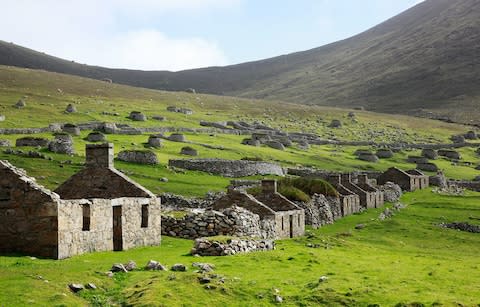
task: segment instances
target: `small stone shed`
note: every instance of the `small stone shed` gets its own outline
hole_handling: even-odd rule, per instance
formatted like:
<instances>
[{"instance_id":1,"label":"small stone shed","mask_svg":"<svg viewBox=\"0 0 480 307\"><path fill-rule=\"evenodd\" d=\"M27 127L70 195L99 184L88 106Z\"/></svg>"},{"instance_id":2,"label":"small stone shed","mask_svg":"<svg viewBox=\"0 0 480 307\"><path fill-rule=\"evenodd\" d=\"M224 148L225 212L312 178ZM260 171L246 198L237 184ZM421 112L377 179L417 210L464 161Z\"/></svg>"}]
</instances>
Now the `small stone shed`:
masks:
<instances>
[{"instance_id":1,"label":"small stone shed","mask_svg":"<svg viewBox=\"0 0 480 307\"><path fill-rule=\"evenodd\" d=\"M395 167L391 167L383 173L377 178L377 182L379 185L383 185L388 182L392 182L397 184L405 191L414 191L418 189L423 189L429 187L429 177L425 175L421 172L417 170L404 171L399 169Z\"/></svg>"},{"instance_id":2,"label":"small stone shed","mask_svg":"<svg viewBox=\"0 0 480 307\"><path fill-rule=\"evenodd\" d=\"M161 232L160 200L156 196L115 169L113 165L113 144L92 145L87 145L86 167L66 181L54 192L47 190L36 183L34 178L28 177L24 171L16 168L6 161L0 161L0 253L23 253L48 258L61 259L88 252L113 250L118 251L134 247L160 244Z\"/></svg>"},{"instance_id":3,"label":"small stone shed","mask_svg":"<svg viewBox=\"0 0 480 307\"><path fill-rule=\"evenodd\" d=\"M262 190L258 195L253 196L245 192L236 191L232 189L228 191L227 195L216 201L212 207L215 210L221 210L235 205L246 209L260 216L261 227L265 233L264 237L269 238L277 239L298 237L303 235L305 230L305 215L304 210L277 192L277 184L276 180L262 180Z\"/></svg>"}]
</instances>

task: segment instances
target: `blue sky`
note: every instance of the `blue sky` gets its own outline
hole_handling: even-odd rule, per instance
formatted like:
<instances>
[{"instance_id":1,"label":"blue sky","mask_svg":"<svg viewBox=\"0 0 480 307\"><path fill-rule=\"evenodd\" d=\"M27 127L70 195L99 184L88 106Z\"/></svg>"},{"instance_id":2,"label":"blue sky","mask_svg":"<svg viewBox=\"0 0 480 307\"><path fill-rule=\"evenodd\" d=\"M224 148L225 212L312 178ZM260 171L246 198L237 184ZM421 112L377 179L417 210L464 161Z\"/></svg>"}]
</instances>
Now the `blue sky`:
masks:
<instances>
[{"instance_id":1,"label":"blue sky","mask_svg":"<svg viewBox=\"0 0 480 307\"><path fill-rule=\"evenodd\" d=\"M151 70L177 70L216 65L226 65L261 59L317 47L357 34L421 2L417 0L202 0L85 0L81 1L67 0L17 0L2 4L4 16L0 21L0 39L18 44L77 62L112 67Z\"/></svg>"}]
</instances>

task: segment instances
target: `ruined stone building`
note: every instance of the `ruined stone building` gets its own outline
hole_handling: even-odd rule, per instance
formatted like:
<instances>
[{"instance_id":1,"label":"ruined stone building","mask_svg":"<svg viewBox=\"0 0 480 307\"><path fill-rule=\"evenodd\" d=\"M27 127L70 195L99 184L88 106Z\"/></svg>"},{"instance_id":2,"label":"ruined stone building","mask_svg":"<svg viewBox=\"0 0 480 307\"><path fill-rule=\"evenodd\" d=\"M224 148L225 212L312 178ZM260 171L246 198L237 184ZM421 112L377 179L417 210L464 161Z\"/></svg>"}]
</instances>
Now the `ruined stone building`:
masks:
<instances>
[{"instance_id":1,"label":"ruined stone building","mask_svg":"<svg viewBox=\"0 0 480 307\"><path fill-rule=\"evenodd\" d=\"M274 180L262 180L262 191L257 195L253 196L245 192L242 192L231 189L226 195L218 200L213 204L212 209L217 210L221 210L235 205L246 209L260 216L260 226L264 234L263 237L276 239L297 237L303 235L305 230L305 215L304 210L277 192L277 182Z\"/></svg>"},{"instance_id":2,"label":"ruined stone building","mask_svg":"<svg viewBox=\"0 0 480 307\"><path fill-rule=\"evenodd\" d=\"M346 188L359 196L360 207L364 209L377 208L383 206L384 202L383 197L383 193L369 184L368 180L367 175L358 174L358 183L353 183L352 180L351 174L347 173L341 175L341 184Z\"/></svg>"},{"instance_id":3,"label":"ruined stone building","mask_svg":"<svg viewBox=\"0 0 480 307\"><path fill-rule=\"evenodd\" d=\"M360 196L353 191L344 186L342 183L341 174L333 174L327 179L335 188L339 194L340 202L341 206L342 216L346 216L360 211L361 206L360 203Z\"/></svg>"},{"instance_id":4,"label":"ruined stone building","mask_svg":"<svg viewBox=\"0 0 480 307\"><path fill-rule=\"evenodd\" d=\"M113 165L113 144L104 144L100 145L86 145L86 167L66 181L54 192L47 190L39 185L22 170L16 168L6 161L0 161L0 253L22 253L49 258L60 259L83 253L95 251L123 250L134 247L159 244L161 239L160 201L156 196L115 169Z\"/></svg>"},{"instance_id":5,"label":"ruined stone building","mask_svg":"<svg viewBox=\"0 0 480 307\"><path fill-rule=\"evenodd\" d=\"M417 170L404 171L399 169L395 167L391 167L383 173L377 178L377 182L380 186L388 182L392 182L399 185L404 191L414 191L418 189L423 189L429 187L429 177L421 172Z\"/></svg>"}]
</instances>

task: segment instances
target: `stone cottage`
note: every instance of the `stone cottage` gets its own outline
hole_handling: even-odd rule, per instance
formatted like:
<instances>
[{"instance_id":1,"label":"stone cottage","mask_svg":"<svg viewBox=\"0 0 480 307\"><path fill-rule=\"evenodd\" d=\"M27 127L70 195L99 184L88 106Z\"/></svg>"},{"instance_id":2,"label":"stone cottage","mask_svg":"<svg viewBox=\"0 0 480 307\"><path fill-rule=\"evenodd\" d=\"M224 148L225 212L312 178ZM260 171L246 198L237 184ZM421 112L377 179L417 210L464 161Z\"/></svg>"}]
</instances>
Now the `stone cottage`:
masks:
<instances>
[{"instance_id":1,"label":"stone cottage","mask_svg":"<svg viewBox=\"0 0 480 307\"><path fill-rule=\"evenodd\" d=\"M221 210L230 207L234 205L245 208L251 212L260 216L260 227L264 233L263 237L276 239L287 238L291 238L303 235L305 230L305 215L304 210L277 192L277 184L276 180L262 180L262 187L261 192L257 195L253 196L247 193L230 189L226 195L218 200L213 204L212 209L217 210Z\"/></svg>"},{"instance_id":2,"label":"stone cottage","mask_svg":"<svg viewBox=\"0 0 480 307\"><path fill-rule=\"evenodd\" d=\"M360 203L360 207L364 209L376 208L383 205L383 193L378 190L372 186L368 184L368 179L366 179L366 175L359 175L359 183L357 184L352 182L351 173L341 174L341 183L344 187L358 195Z\"/></svg>"},{"instance_id":3,"label":"stone cottage","mask_svg":"<svg viewBox=\"0 0 480 307\"><path fill-rule=\"evenodd\" d=\"M0 253L22 253L49 258L60 259L88 252L113 250L118 251L138 246L159 245L161 237L160 201L156 196L115 169L113 165L113 144L94 145L89 143L86 148L86 167L69 179L54 192L48 190L40 186L22 170L16 168L6 161L0 161Z\"/></svg>"},{"instance_id":4,"label":"stone cottage","mask_svg":"<svg viewBox=\"0 0 480 307\"><path fill-rule=\"evenodd\" d=\"M377 178L377 182L379 185L383 185L387 182L392 182L397 184L405 191L414 191L418 189L423 189L429 187L429 177L425 175L421 172L417 170L404 171L399 169L395 167L391 167L383 173Z\"/></svg>"},{"instance_id":5,"label":"stone cottage","mask_svg":"<svg viewBox=\"0 0 480 307\"><path fill-rule=\"evenodd\" d=\"M328 177L328 181L333 185L339 194L341 209L342 216L346 216L360 211L360 197L353 191L344 186L342 183L341 174L333 174Z\"/></svg>"}]
</instances>

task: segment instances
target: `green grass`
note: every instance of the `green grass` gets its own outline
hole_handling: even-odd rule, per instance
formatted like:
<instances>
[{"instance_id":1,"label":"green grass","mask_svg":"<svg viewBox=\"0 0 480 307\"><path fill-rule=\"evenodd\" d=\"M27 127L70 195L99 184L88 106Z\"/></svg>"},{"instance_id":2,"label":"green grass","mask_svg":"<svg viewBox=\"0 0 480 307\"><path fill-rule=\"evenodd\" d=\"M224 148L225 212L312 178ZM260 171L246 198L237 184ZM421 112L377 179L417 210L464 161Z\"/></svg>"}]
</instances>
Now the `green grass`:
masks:
<instances>
[{"instance_id":1,"label":"green grass","mask_svg":"<svg viewBox=\"0 0 480 307\"><path fill-rule=\"evenodd\" d=\"M467 193L464 197L442 196L426 190L407 194L401 200L409 206L387 221L376 220L381 209L371 210L345 218L332 225L316 230L309 230L307 236L295 239L278 241L275 251L223 257L193 257L188 255L193 241L163 237L162 246L140 248L119 252L104 252L87 254L60 261L36 259L22 256L0 256L0 305L11 306L31 305L36 306L130 305L141 306L273 306L273 297L276 288L287 306L335 306L339 305L360 306L375 304L382 306L393 306L399 303L409 304L417 302L429 306L477 306L480 302L478 254L480 250L480 235L437 227L441 222L464 221L480 225L480 193ZM216 264L215 273L225 278L224 284L213 278L215 289L208 290L199 284L191 266L187 273L135 271L110 278L103 274L114 262L127 262L131 258L142 268L151 258L169 266L178 263L206 262ZM66 288L69 282L95 283L99 289L74 295ZM353 228L361 222L367 226L359 231ZM328 276L327 281L319 282L320 276ZM49 281L40 280L38 275Z\"/></svg>"}]
</instances>

